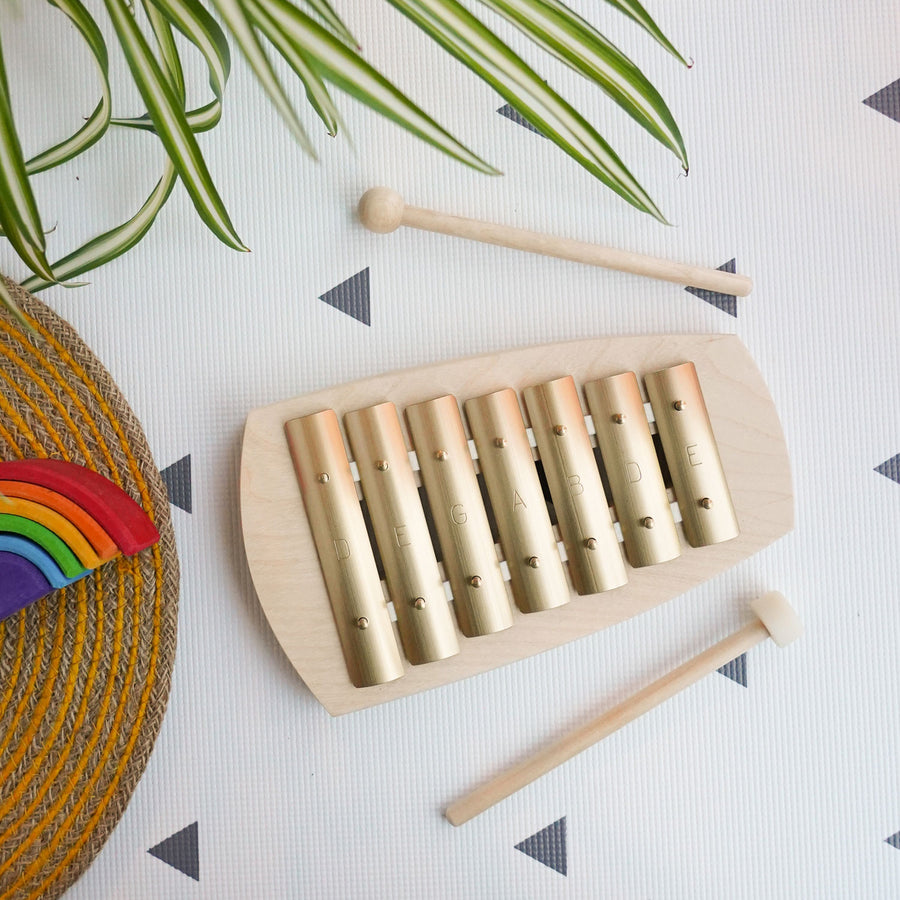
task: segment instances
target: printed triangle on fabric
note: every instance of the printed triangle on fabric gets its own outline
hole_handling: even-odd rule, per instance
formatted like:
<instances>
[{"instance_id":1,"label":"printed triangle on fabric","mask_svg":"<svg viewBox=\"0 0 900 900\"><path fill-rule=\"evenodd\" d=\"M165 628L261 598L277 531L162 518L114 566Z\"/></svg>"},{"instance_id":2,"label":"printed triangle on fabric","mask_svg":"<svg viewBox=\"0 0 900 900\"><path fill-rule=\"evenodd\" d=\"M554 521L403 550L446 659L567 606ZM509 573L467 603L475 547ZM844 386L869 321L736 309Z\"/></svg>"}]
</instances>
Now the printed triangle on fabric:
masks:
<instances>
[{"instance_id":1,"label":"printed triangle on fabric","mask_svg":"<svg viewBox=\"0 0 900 900\"><path fill-rule=\"evenodd\" d=\"M178 832L151 848L147 852L193 879L199 881L199 832L198 823L196 821Z\"/></svg>"},{"instance_id":2,"label":"printed triangle on fabric","mask_svg":"<svg viewBox=\"0 0 900 900\"><path fill-rule=\"evenodd\" d=\"M516 845L515 849L536 860L566 877L567 871L566 816L563 817Z\"/></svg>"},{"instance_id":3,"label":"printed triangle on fabric","mask_svg":"<svg viewBox=\"0 0 900 900\"><path fill-rule=\"evenodd\" d=\"M747 686L747 655L744 653L717 669L719 673L746 688Z\"/></svg>"},{"instance_id":4,"label":"printed triangle on fabric","mask_svg":"<svg viewBox=\"0 0 900 900\"><path fill-rule=\"evenodd\" d=\"M545 137L543 133L520 113L509 104L507 104L496 110L500 115L538 135Z\"/></svg>"},{"instance_id":5,"label":"printed triangle on fabric","mask_svg":"<svg viewBox=\"0 0 900 900\"><path fill-rule=\"evenodd\" d=\"M898 832L885 839L885 843L887 843L896 849L900 849L900 832Z\"/></svg>"},{"instance_id":6,"label":"printed triangle on fabric","mask_svg":"<svg viewBox=\"0 0 900 900\"><path fill-rule=\"evenodd\" d=\"M900 78L862 101L866 105L900 123Z\"/></svg>"},{"instance_id":7,"label":"printed triangle on fabric","mask_svg":"<svg viewBox=\"0 0 900 900\"><path fill-rule=\"evenodd\" d=\"M320 296L319 299L327 304L366 325L371 326L370 307L370 277L369 266Z\"/></svg>"},{"instance_id":8,"label":"printed triangle on fabric","mask_svg":"<svg viewBox=\"0 0 900 900\"><path fill-rule=\"evenodd\" d=\"M875 471L900 485L900 453L873 468Z\"/></svg>"},{"instance_id":9,"label":"printed triangle on fabric","mask_svg":"<svg viewBox=\"0 0 900 900\"><path fill-rule=\"evenodd\" d=\"M192 490L191 467L191 455L189 454L159 472L167 489L170 503L182 509L188 513L192 513Z\"/></svg>"},{"instance_id":10,"label":"printed triangle on fabric","mask_svg":"<svg viewBox=\"0 0 900 900\"><path fill-rule=\"evenodd\" d=\"M736 318L737 314L737 296L689 286L685 290L717 308ZM721 271L736 273L736 257L717 267Z\"/></svg>"}]
</instances>

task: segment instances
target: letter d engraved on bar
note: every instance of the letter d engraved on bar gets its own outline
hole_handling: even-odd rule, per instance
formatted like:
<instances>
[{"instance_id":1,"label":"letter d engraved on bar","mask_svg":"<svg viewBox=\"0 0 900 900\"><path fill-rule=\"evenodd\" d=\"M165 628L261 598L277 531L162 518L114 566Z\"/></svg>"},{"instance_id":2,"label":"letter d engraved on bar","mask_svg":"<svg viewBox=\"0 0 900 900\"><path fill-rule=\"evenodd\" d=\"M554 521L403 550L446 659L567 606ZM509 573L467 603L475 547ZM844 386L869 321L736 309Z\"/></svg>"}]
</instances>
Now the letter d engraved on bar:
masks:
<instances>
[{"instance_id":1,"label":"letter d engraved on bar","mask_svg":"<svg viewBox=\"0 0 900 900\"><path fill-rule=\"evenodd\" d=\"M722 542L738 537L740 530L718 449L694 364L688 362L646 375L645 382L672 477L673 487L682 513L684 533L691 546L698 547Z\"/></svg>"},{"instance_id":2,"label":"letter d engraved on bar","mask_svg":"<svg viewBox=\"0 0 900 900\"><path fill-rule=\"evenodd\" d=\"M626 372L585 384L585 392L595 427L598 443L608 476L613 500L622 532L627 556L633 567L641 567L664 562L680 555L681 547L647 420L637 379L633 372Z\"/></svg>"},{"instance_id":3,"label":"letter d engraved on bar","mask_svg":"<svg viewBox=\"0 0 900 900\"><path fill-rule=\"evenodd\" d=\"M403 675L404 668L387 607L336 415L331 409L287 421L285 431L324 578L350 680L359 688L391 681Z\"/></svg>"},{"instance_id":4,"label":"letter d engraved on bar","mask_svg":"<svg viewBox=\"0 0 900 900\"><path fill-rule=\"evenodd\" d=\"M570 574L578 594L593 594L619 587L627 583L627 574L585 422L575 383L571 375L524 389L524 397L566 550Z\"/></svg>"},{"instance_id":5,"label":"letter d engraved on bar","mask_svg":"<svg viewBox=\"0 0 900 900\"><path fill-rule=\"evenodd\" d=\"M451 585L457 621L463 634L470 637L502 631L512 625L513 618L509 595L503 579L456 398L447 395L407 407L405 413L420 466L421 478L428 495L442 552L444 568Z\"/></svg>"},{"instance_id":6,"label":"letter d engraved on bar","mask_svg":"<svg viewBox=\"0 0 900 900\"><path fill-rule=\"evenodd\" d=\"M459 650L457 635L425 519L400 422L394 405L388 402L346 413L344 420L384 567L389 593L393 602L404 652L412 664L421 664L455 655Z\"/></svg>"},{"instance_id":7,"label":"letter d engraved on bar","mask_svg":"<svg viewBox=\"0 0 900 900\"><path fill-rule=\"evenodd\" d=\"M496 517L501 544L510 573L512 592L518 607L524 612L536 612L568 603L570 592L547 510L516 394L510 389L502 390L466 401L465 408L477 449L481 468Z\"/></svg>"}]
</instances>

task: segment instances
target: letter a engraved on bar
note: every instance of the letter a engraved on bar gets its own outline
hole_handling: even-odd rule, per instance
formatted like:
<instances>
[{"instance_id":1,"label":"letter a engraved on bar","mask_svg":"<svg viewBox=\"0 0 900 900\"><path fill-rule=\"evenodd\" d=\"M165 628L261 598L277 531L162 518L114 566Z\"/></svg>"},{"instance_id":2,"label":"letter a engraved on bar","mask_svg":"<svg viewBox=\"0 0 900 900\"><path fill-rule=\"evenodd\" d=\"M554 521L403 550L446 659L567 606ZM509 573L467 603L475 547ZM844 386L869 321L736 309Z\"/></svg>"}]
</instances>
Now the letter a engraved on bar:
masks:
<instances>
[{"instance_id":1,"label":"letter a engraved on bar","mask_svg":"<svg viewBox=\"0 0 900 900\"><path fill-rule=\"evenodd\" d=\"M636 461L626 461L624 465L626 479L630 483L636 483L642 480L642 473L640 467Z\"/></svg>"},{"instance_id":2,"label":"letter a engraved on bar","mask_svg":"<svg viewBox=\"0 0 900 900\"><path fill-rule=\"evenodd\" d=\"M335 539L333 542L336 554L336 558L340 561L350 558L351 555L349 543L344 539Z\"/></svg>"},{"instance_id":3,"label":"letter a engraved on bar","mask_svg":"<svg viewBox=\"0 0 900 900\"><path fill-rule=\"evenodd\" d=\"M449 511L451 520L456 524L459 525L465 524L467 520L467 514L462 503L458 503L451 506Z\"/></svg>"},{"instance_id":4,"label":"letter a engraved on bar","mask_svg":"<svg viewBox=\"0 0 900 900\"><path fill-rule=\"evenodd\" d=\"M402 524L394 527L395 538L398 547L402 547L409 546L411 543L408 532L408 526Z\"/></svg>"},{"instance_id":5,"label":"letter a engraved on bar","mask_svg":"<svg viewBox=\"0 0 900 900\"><path fill-rule=\"evenodd\" d=\"M514 511L518 511L520 506L523 508L527 509L527 506L524 501L521 497L518 491L514 491Z\"/></svg>"},{"instance_id":6,"label":"letter a engraved on bar","mask_svg":"<svg viewBox=\"0 0 900 900\"><path fill-rule=\"evenodd\" d=\"M703 462L699 455L698 444L686 445L685 449L689 463L693 466L703 465Z\"/></svg>"},{"instance_id":7,"label":"letter a engraved on bar","mask_svg":"<svg viewBox=\"0 0 900 900\"><path fill-rule=\"evenodd\" d=\"M567 480L569 485L571 496L575 497L581 495L584 491L584 487L581 481L580 476L576 475L568 475Z\"/></svg>"}]
</instances>

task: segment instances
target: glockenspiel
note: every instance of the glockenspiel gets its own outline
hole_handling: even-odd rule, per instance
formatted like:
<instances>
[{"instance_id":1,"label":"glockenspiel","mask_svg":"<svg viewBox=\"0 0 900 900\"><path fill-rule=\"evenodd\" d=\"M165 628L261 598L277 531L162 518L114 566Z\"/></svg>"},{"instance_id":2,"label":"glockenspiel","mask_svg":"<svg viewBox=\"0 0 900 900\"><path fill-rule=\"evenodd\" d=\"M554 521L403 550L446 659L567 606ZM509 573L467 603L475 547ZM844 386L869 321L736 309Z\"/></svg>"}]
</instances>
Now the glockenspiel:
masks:
<instances>
[{"instance_id":1,"label":"glockenspiel","mask_svg":"<svg viewBox=\"0 0 900 900\"><path fill-rule=\"evenodd\" d=\"M300 677L331 715L343 714L481 673L592 633L649 609L726 570L793 529L793 498L789 461L779 418L762 376L745 346L733 335L659 335L583 340L519 349L385 374L254 409L247 418L242 445L240 498L243 538L253 583L272 630Z\"/></svg>"}]
</instances>

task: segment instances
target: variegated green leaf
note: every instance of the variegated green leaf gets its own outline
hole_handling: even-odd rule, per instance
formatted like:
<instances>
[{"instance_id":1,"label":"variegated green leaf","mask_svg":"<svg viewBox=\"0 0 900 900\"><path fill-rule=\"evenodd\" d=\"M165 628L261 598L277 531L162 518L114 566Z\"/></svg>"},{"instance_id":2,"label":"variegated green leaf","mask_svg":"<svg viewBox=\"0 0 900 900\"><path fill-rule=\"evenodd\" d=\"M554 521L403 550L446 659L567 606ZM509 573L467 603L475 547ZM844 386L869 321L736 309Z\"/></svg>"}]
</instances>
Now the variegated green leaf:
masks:
<instances>
[{"instance_id":1,"label":"variegated green leaf","mask_svg":"<svg viewBox=\"0 0 900 900\"><path fill-rule=\"evenodd\" d=\"M662 213L610 146L582 116L554 91L519 57L489 29L456 0L388 0L436 41L493 87L531 123L596 177L634 206L665 222Z\"/></svg>"},{"instance_id":2,"label":"variegated green leaf","mask_svg":"<svg viewBox=\"0 0 900 900\"><path fill-rule=\"evenodd\" d=\"M197 0L150 0L160 13L190 41L202 54L206 62L209 75L209 84L215 98L204 106L187 112L186 117L191 130L197 133L211 129L220 121L223 96L230 71L230 52L225 35L214 19ZM124 119L119 118L112 120L116 125L153 131L155 127L148 114L140 117Z\"/></svg>"},{"instance_id":3,"label":"variegated green leaf","mask_svg":"<svg viewBox=\"0 0 900 900\"><path fill-rule=\"evenodd\" d=\"M28 330L33 330L32 326L25 318L21 310L14 300L2 275L0 275L0 306L7 308L17 322L23 327Z\"/></svg>"},{"instance_id":4,"label":"variegated green leaf","mask_svg":"<svg viewBox=\"0 0 900 900\"><path fill-rule=\"evenodd\" d=\"M663 33L638 0L606 0L613 6L644 28L656 41L685 66L689 64Z\"/></svg>"},{"instance_id":5,"label":"variegated green leaf","mask_svg":"<svg viewBox=\"0 0 900 900\"><path fill-rule=\"evenodd\" d=\"M106 6L137 86L155 126L156 131L185 186L200 216L217 237L234 249L247 250L236 233L185 116L183 105L162 71L124 0L105 0Z\"/></svg>"},{"instance_id":6,"label":"variegated green leaf","mask_svg":"<svg viewBox=\"0 0 900 900\"><path fill-rule=\"evenodd\" d=\"M246 0L213 0L215 6L243 52L262 87L298 142L310 156L317 159L317 155L260 42L246 11Z\"/></svg>"},{"instance_id":7,"label":"variegated green leaf","mask_svg":"<svg viewBox=\"0 0 900 900\"><path fill-rule=\"evenodd\" d=\"M55 279L45 255L45 242L37 205L27 176L25 161L14 123L2 47L0 45L0 227L18 255L32 271L41 275L51 282Z\"/></svg>"},{"instance_id":8,"label":"variegated green leaf","mask_svg":"<svg viewBox=\"0 0 900 900\"><path fill-rule=\"evenodd\" d=\"M91 270L116 258L132 248L142 239L152 225L158 213L168 198L177 179L176 168L169 159L163 175L150 195L137 213L126 222L93 239L55 263L54 270L59 272L59 278L70 278ZM42 290L52 283L36 276L23 281L23 287L32 292Z\"/></svg>"},{"instance_id":9,"label":"variegated green leaf","mask_svg":"<svg viewBox=\"0 0 900 900\"><path fill-rule=\"evenodd\" d=\"M79 0L47 0L65 13L86 42L96 62L101 84L101 98L91 114L80 128L66 139L35 156L26 163L26 172L30 175L55 167L75 157L100 140L110 123L111 109L108 57L105 41L96 23Z\"/></svg>"},{"instance_id":10,"label":"variegated green leaf","mask_svg":"<svg viewBox=\"0 0 900 900\"><path fill-rule=\"evenodd\" d=\"M317 69L324 78L373 109L389 118L447 154L483 172L496 175L496 170L469 150L408 99L393 85L364 60L320 25L286 0L254 0L271 18L291 41L314 61Z\"/></svg>"},{"instance_id":11,"label":"variegated green leaf","mask_svg":"<svg viewBox=\"0 0 900 900\"><path fill-rule=\"evenodd\" d=\"M255 25L273 45L304 84L308 101L325 125L331 137L336 135L341 121L339 113L324 83L313 67L306 53L297 47L264 9L252 0L248 0L247 9Z\"/></svg>"},{"instance_id":12,"label":"variegated green leaf","mask_svg":"<svg viewBox=\"0 0 900 900\"><path fill-rule=\"evenodd\" d=\"M306 0L309 7L314 10L329 29L339 38L350 47L358 49L359 45L357 41L337 14L326 0Z\"/></svg>"},{"instance_id":13,"label":"variegated green leaf","mask_svg":"<svg viewBox=\"0 0 900 900\"><path fill-rule=\"evenodd\" d=\"M679 158L684 168L688 168L687 156L682 136L673 116L660 95L635 64L607 39L559 0L482 0L483 4L507 18L533 40L572 68L596 83L626 112Z\"/></svg>"}]
</instances>

